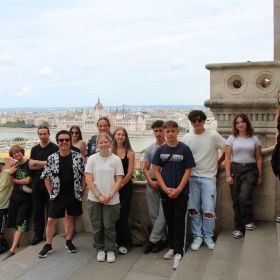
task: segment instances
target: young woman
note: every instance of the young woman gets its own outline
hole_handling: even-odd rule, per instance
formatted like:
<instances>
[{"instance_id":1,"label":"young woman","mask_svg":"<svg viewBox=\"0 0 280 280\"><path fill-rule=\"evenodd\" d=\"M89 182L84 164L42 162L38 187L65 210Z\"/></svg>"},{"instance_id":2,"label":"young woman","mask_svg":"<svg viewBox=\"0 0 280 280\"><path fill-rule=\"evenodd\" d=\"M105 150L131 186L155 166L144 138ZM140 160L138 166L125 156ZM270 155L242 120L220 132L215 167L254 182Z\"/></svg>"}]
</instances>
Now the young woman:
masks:
<instances>
[{"instance_id":1,"label":"young woman","mask_svg":"<svg viewBox=\"0 0 280 280\"><path fill-rule=\"evenodd\" d=\"M240 113L234 118L233 125L233 135L230 135L226 143L225 152L226 183L231 186L231 194L233 202L235 229L233 232L233 238L242 238L245 234L245 230L252 230L256 227L253 221L253 207L252 196L253 190L256 184L260 186L262 183L262 166L261 143L257 137L253 135L253 129L249 119L244 113Z\"/></svg>"},{"instance_id":2,"label":"young woman","mask_svg":"<svg viewBox=\"0 0 280 280\"><path fill-rule=\"evenodd\" d=\"M126 129L121 127L116 129L113 135L112 148L112 153L116 155L121 159L124 171L124 177L121 184L121 189L119 190L121 210L120 208L120 217L117 223L117 238L116 240L119 247L119 253L123 254L127 253L128 249L131 245L131 240L130 231L128 223L128 219L131 199L132 195L132 178L134 169L135 155L131 147L130 143Z\"/></svg>"},{"instance_id":3,"label":"young woman","mask_svg":"<svg viewBox=\"0 0 280 280\"><path fill-rule=\"evenodd\" d=\"M97 147L99 152L89 157L87 163L85 173L87 185L89 189L88 196L88 202L89 218L92 226L94 242L94 245L97 251L97 261L104 262L107 254L107 262L111 263L115 261L116 235L116 222L119 218L120 206L119 196L118 192L122 182L123 176L123 168L120 158L110 152L110 136L106 133L100 133L97 137Z\"/></svg>"},{"instance_id":4,"label":"young woman","mask_svg":"<svg viewBox=\"0 0 280 280\"><path fill-rule=\"evenodd\" d=\"M9 151L9 155L17 161L11 166L9 171L10 177L10 183L14 185L14 188L11 195L9 207L8 212L8 228L15 228L12 245L9 251L3 260L5 260L11 257L15 254L16 249L19 244L22 234L28 230L29 223L32 207L31 189L28 185L30 184L31 180L29 168L28 161L24 156L24 149L18 145L13 145Z\"/></svg>"},{"instance_id":5,"label":"young woman","mask_svg":"<svg viewBox=\"0 0 280 280\"><path fill-rule=\"evenodd\" d=\"M79 149L84 158L85 162L86 161L86 157L87 151L86 152L87 146L86 148L86 143L83 139L81 130L79 126L78 126L75 125L70 128L71 140L73 146Z\"/></svg>"}]
</instances>

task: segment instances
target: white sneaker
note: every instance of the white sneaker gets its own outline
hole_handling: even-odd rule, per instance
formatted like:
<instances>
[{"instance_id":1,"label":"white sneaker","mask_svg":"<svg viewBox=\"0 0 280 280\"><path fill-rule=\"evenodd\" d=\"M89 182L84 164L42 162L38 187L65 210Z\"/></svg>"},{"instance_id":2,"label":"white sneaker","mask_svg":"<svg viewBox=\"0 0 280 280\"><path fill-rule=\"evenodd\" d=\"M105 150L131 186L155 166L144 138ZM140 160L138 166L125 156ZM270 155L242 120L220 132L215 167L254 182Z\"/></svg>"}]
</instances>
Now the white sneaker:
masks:
<instances>
[{"instance_id":1,"label":"white sneaker","mask_svg":"<svg viewBox=\"0 0 280 280\"><path fill-rule=\"evenodd\" d=\"M108 251L107 254L107 262L110 263L114 263L115 261L115 253L112 251Z\"/></svg>"},{"instance_id":2,"label":"white sneaker","mask_svg":"<svg viewBox=\"0 0 280 280\"><path fill-rule=\"evenodd\" d=\"M174 250L173 249L169 249L164 255L164 259L169 260L174 256Z\"/></svg>"},{"instance_id":3,"label":"white sneaker","mask_svg":"<svg viewBox=\"0 0 280 280\"><path fill-rule=\"evenodd\" d=\"M182 255L178 253L174 256L173 266L173 270L176 270L178 267L182 258Z\"/></svg>"},{"instance_id":4,"label":"white sneaker","mask_svg":"<svg viewBox=\"0 0 280 280\"><path fill-rule=\"evenodd\" d=\"M203 241L203 238L198 236L199 237L195 237L191 245L191 250L196 251L198 251Z\"/></svg>"},{"instance_id":5,"label":"white sneaker","mask_svg":"<svg viewBox=\"0 0 280 280\"><path fill-rule=\"evenodd\" d=\"M253 223L248 223L250 224L246 224L245 227L246 230L254 230L256 227L257 226Z\"/></svg>"},{"instance_id":6,"label":"white sneaker","mask_svg":"<svg viewBox=\"0 0 280 280\"><path fill-rule=\"evenodd\" d=\"M104 262L105 260L105 255L106 257L105 251L99 251L97 254L97 261L100 262Z\"/></svg>"},{"instance_id":7,"label":"white sneaker","mask_svg":"<svg viewBox=\"0 0 280 280\"><path fill-rule=\"evenodd\" d=\"M241 231L237 230L234 230L233 232L233 236L232 234L233 238L239 239L243 237L244 235Z\"/></svg>"},{"instance_id":8,"label":"white sneaker","mask_svg":"<svg viewBox=\"0 0 280 280\"><path fill-rule=\"evenodd\" d=\"M122 246L120 246L118 250L119 254L127 254L128 253L128 249L126 247Z\"/></svg>"},{"instance_id":9,"label":"white sneaker","mask_svg":"<svg viewBox=\"0 0 280 280\"><path fill-rule=\"evenodd\" d=\"M208 249L213 250L215 246L215 243L211 237L205 237L204 240L204 242L208 248Z\"/></svg>"},{"instance_id":10,"label":"white sneaker","mask_svg":"<svg viewBox=\"0 0 280 280\"><path fill-rule=\"evenodd\" d=\"M276 215L275 221L278 223L280 223L280 215L278 215L277 217Z\"/></svg>"}]
</instances>

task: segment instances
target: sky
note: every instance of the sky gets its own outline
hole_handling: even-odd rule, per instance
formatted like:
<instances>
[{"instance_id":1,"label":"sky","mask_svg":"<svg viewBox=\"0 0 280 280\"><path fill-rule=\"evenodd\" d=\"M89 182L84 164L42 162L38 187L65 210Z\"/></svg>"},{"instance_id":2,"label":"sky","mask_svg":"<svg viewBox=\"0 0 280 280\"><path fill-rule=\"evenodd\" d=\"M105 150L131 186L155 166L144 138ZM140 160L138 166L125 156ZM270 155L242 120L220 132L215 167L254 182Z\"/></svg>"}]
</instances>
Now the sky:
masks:
<instances>
[{"instance_id":1,"label":"sky","mask_svg":"<svg viewBox=\"0 0 280 280\"><path fill-rule=\"evenodd\" d=\"M205 65L211 63L258 61L273 61L273 0L106 0L49 0L45 1L23 0L0 0L0 108L21 107L68 107L94 106L99 98L104 106L137 105L190 105L194 104L201 105L210 97L210 74Z\"/></svg>"}]
</instances>

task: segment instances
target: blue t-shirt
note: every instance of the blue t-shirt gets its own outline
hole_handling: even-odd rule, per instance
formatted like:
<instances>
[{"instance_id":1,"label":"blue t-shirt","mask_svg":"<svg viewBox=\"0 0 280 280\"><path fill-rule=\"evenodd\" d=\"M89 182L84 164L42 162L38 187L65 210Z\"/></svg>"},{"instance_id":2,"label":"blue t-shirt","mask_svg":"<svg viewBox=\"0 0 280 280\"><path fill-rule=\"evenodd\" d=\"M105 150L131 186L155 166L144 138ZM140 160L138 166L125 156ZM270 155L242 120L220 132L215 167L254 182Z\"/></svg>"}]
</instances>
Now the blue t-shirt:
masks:
<instances>
[{"instance_id":1,"label":"blue t-shirt","mask_svg":"<svg viewBox=\"0 0 280 280\"><path fill-rule=\"evenodd\" d=\"M191 151L189 147L180 141L176 147L171 147L166 144L164 144L157 149L153 158L152 164L161 167L161 174L164 181L167 186L171 188L177 188L181 181L186 169L191 169L189 168L195 167L195 162ZM187 183L184 188L182 192L189 192L189 184Z\"/></svg>"}]
</instances>

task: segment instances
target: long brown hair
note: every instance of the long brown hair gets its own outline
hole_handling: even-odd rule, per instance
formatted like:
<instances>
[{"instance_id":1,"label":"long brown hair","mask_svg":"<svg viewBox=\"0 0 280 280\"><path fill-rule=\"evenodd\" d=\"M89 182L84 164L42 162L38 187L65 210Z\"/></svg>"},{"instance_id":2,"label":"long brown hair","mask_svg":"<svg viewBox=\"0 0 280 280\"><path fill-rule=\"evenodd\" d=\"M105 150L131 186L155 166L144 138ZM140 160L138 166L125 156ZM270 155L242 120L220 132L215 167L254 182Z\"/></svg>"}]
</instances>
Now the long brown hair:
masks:
<instances>
[{"instance_id":1,"label":"long brown hair","mask_svg":"<svg viewBox=\"0 0 280 280\"><path fill-rule=\"evenodd\" d=\"M236 128L236 122L239 117L247 124L246 132L246 136L248 137L252 137L254 133L254 130L249 119L247 115L243 113L240 113L236 115L233 121L233 124L232 131L233 134L236 138L239 134L239 132Z\"/></svg>"},{"instance_id":2,"label":"long brown hair","mask_svg":"<svg viewBox=\"0 0 280 280\"><path fill-rule=\"evenodd\" d=\"M124 147L127 152L128 150L132 151L132 149L128 135L127 130L123 127L119 127L118 129L117 127L113 134L112 147L112 153L116 154L117 150L117 143L115 137L115 136L118 131L122 131L125 135L125 138Z\"/></svg>"}]
</instances>

